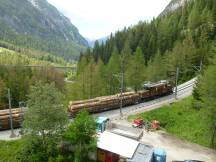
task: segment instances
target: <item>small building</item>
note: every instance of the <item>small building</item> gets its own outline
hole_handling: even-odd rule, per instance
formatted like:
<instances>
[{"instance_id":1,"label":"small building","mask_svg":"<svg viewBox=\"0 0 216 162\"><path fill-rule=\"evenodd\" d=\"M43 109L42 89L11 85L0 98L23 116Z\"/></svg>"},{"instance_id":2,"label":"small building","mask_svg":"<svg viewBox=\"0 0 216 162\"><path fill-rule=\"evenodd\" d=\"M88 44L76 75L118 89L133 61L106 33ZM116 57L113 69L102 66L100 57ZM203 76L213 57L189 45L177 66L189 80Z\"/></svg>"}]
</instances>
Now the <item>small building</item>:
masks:
<instances>
[{"instance_id":1,"label":"small building","mask_svg":"<svg viewBox=\"0 0 216 162\"><path fill-rule=\"evenodd\" d=\"M105 131L99 136L97 144L98 149L97 154L97 160L101 162L118 162L119 160L123 162L150 162L152 161L153 153L153 147L142 144L141 144L137 141L129 138L106 131Z\"/></svg>"},{"instance_id":2,"label":"small building","mask_svg":"<svg viewBox=\"0 0 216 162\"><path fill-rule=\"evenodd\" d=\"M96 120L96 129L97 133L101 133L105 131L106 129L107 123L109 120L109 118L105 117L97 117Z\"/></svg>"}]
</instances>

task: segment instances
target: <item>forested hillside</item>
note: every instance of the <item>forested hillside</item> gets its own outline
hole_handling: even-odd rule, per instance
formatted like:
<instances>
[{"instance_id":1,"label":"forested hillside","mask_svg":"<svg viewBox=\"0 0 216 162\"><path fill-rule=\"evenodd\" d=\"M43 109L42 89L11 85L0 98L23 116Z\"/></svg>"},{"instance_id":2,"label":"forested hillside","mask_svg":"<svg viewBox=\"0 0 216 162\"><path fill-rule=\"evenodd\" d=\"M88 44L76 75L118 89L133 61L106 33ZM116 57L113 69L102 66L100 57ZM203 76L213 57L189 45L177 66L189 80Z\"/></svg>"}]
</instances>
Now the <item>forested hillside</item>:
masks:
<instances>
[{"instance_id":1,"label":"forested hillside","mask_svg":"<svg viewBox=\"0 0 216 162\"><path fill-rule=\"evenodd\" d=\"M56 87L60 90L64 92L64 75L62 72L51 67L37 68L28 68L19 66L15 67L7 67L0 65L0 109L7 109L8 107L7 88L10 88L12 96L12 107L18 107L20 101L24 101L24 103L27 99L27 94L28 96L29 92L30 87L40 81L44 83L50 83L54 82Z\"/></svg>"},{"instance_id":2,"label":"forested hillside","mask_svg":"<svg viewBox=\"0 0 216 162\"><path fill-rule=\"evenodd\" d=\"M83 51L88 45L87 41L80 35L78 29L72 24L71 24L70 20L63 15L54 7L45 0L2 0L0 3L0 25L1 23L0 32L0 40L7 42L11 44L20 46L25 48L29 48L48 52L69 59L75 59L79 57L80 51Z\"/></svg>"},{"instance_id":3,"label":"forested hillside","mask_svg":"<svg viewBox=\"0 0 216 162\"><path fill-rule=\"evenodd\" d=\"M78 66L77 81L73 88L72 95L73 99L90 98L97 96L112 94L119 92L120 85L118 74L123 73L125 80L124 90L128 88L136 90L140 89L144 81L156 81L165 79L166 80L174 81L176 68L179 67L180 71L179 81L182 82L191 78L194 77L200 68L205 68L214 54L211 50L214 48L216 31L216 0L197 0L195 1L185 1L184 5L155 19L150 22L140 22L136 25L115 33L115 36L110 36L106 43L100 45L97 41L93 49L89 49L81 55Z\"/></svg>"},{"instance_id":4,"label":"forested hillside","mask_svg":"<svg viewBox=\"0 0 216 162\"><path fill-rule=\"evenodd\" d=\"M21 51L19 52L0 47L0 109L4 109L8 108L7 88L10 88L12 96L12 107L18 107L20 101L26 101L30 86L35 84L36 82L41 81L47 83L55 82L56 87L62 91L66 90L65 89L64 84L64 79L66 74L70 75L64 71L54 68L54 66L73 66L74 64L67 62L63 59L59 57L54 56L50 54L31 50L20 49ZM37 65L35 66L41 65L41 67L26 67L22 65Z\"/></svg>"}]
</instances>

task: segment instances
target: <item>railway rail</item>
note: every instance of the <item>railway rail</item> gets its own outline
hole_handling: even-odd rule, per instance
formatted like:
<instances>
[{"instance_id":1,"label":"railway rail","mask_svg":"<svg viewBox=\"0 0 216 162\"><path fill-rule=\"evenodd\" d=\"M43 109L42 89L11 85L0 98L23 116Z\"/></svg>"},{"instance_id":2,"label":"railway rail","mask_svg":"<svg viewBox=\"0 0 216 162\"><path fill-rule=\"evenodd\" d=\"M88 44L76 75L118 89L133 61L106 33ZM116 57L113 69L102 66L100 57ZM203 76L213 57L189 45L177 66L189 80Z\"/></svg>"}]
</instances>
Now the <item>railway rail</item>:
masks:
<instances>
[{"instance_id":1,"label":"railway rail","mask_svg":"<svg viewBox=\"0 0 216 162\"><path fill-rule=\"evenodd\" d=\"M131 115L143 112L148 111L159 108L166 104L172 104L172 103L177 101L174 94L170 94L172 95L165 96L146 102L141 103L137 105L133 105L125 107L123 110L124 118L126 118L130 115ZM188 84L184 84L184 86L181 85L181 88L179 88L177 97L179 101L180 100L191 95L193 90L193 88L195 85L195 80L193 80L193 84L189 83ZM112 111L108 111L95 114L95 116L105 116L113 120L118 119L120 118L119 110L110 110Z\"/></svg>"},{"instance_id":2,"label":"railway rail","mask_svg":"<svg viewBox=\"0 0 216 162\"><path fill-rule=\"evenodd\" d=\"M22 108L24 109L19 108L17 109L12 109L12 113L10 117L10 113L9 109L4 110L0 110L0 130L5 130L10 129L11 125L10 124L12 120L13 122L13 128L19 128L21 125L23 120L24 112L28 109L26 108ZM171 95L169 95L154 99L154 100L147 102L145 102L143 101L138 104L130 106L126 105L124 106L127 106L123 108L123 111L124 115L127 115L142 109L145 107L149 107L149 106L157 104L163 101L164 100L173 100L174 98L173 94ZM193 89L195 82L196 79L190 81L186 84L179 85L178 92L180 96L182 91L183 92L188 89ZM120 107L118 106L117 106L114 108L109 109L109 111L101 112L100 111L95 115L100 114L104 114L102 115L107 116L111 117L113 115L118 113L117 107L118 108ZM69 112L69 116L71 113L72 112ZM129 105L131 105L130 103ZM134 100L133 101L134 103Z\"/></svg>"},{"instance_id":3,"label":"railway rail","mask_svg":"<svg viewBox=\"0 0 216 162\"><path fill-rule=\"evenodd\" d=\"M159 108L163 106L165 104L169 104L175 102L176 100L173 94L171 95L162 97L155 100L150 101L138 104L139 105L134 105L125 107L122 109L123 111L124 118L127 118L127 116L143 112ZM178 100L180 100L191 95L196 81L196 78L193 79L178 86L179 89L183 87L185 87L185 89L180 91L178 91ZM15 138L11 138L11 130L1 130L0 133L0 140L11 140L18 139L21 137L20 133L20 129L14 129L14 132L16 136ZM119 119L120 116L119 109L114 109L116 110L112 110L104 112L93 114L93 116L104 116L109 118L112 120ZM192 83L194 84L189 84Z\"/></svg>"}]
</instances>

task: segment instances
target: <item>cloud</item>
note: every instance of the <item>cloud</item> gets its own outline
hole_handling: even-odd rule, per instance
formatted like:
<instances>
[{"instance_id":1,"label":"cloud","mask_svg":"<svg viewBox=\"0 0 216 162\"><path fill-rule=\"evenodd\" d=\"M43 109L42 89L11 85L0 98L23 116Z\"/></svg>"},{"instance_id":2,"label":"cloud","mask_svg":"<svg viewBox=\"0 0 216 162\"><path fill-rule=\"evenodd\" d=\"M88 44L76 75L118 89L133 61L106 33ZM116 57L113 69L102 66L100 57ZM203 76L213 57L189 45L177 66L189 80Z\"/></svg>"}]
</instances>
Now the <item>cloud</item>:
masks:
<instances>
[{"instance_id":1,"label":"cloud","mask_svg":"<svg viewBox=\"0 0 216 162\"><path fill-rule=\"evenodd\" d=\"M129 26L138 23L138 21L150 20L154 17L158 16L170 1L171 0L47 0L55 6L68 17L69 17L71 21L79 30L82 35L89 38L98 38L109 35L111 32L115 32L116 30L124 28L124 26Z\"/></svg>"}]
</instances>

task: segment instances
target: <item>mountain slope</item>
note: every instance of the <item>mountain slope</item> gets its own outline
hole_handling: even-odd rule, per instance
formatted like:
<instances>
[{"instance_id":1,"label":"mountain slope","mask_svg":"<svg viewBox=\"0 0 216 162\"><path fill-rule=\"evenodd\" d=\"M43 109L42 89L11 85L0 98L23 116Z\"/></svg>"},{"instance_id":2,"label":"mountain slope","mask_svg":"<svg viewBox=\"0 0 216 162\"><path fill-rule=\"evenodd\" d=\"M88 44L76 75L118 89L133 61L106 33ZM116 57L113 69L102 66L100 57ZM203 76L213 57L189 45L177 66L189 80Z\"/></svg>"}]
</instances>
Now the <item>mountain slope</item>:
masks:
<instances>
[{"instance_id":1,"label":"mountain slope","mask_svg":"<svg viewBox=\"0 0 216 162\"><path fill-rule=\"evenodd\" d=\"M45 0L6 0L8 1L2 0L4 1L0 1L0 22L1 26L0 31L0 39L19 45L30 48L34 48L38 49L66 57L67 58L73 58L73 56L78 56L80 51L87 47L88 45L87 41L80 35L78 29L72 24L71 24L70 20L60 13L56 8L51 5Z\"/></svg>"},{"instance_id":2,"label":"mountain slope","mask_svg":"<svg viewBox=\"0 0 216 162\"><path fill-rule=\"evenodd\" d=\"M133 88L136 92L138 86L141 90L143 86L142 84L146 81L156 82L160 80L168 80L175 85L176 79L176 70L178 66L179 72L178 83L184 82L197 75L199 69L203 69L211 63L212 58L216 52L212 48L213 44L216 44L216 0L210 0L206 1L200 0L193 1L190 1L181 7L165 15L152 20L151 22L140 22L136 25L128 28L124 28L124 30L116 32L114 36L110 36L103 45L95 44L94 48L81 55L78 65L78 72L77 80L78 84L75 91L80 93L73 98L79 99L78 97L88 98L90 96L95 96L108 95L118 93L119 89L119 84L118 79L115 78L116 74L124 74L124 86L129 89ZM87 84L88 86L82 88L82 84ZM100 90L96 89L101 85ZM84 77L88 78L89 80L82 78ZM84 94L89 94L89 96Z\"/></svg>"}]
</instances>

